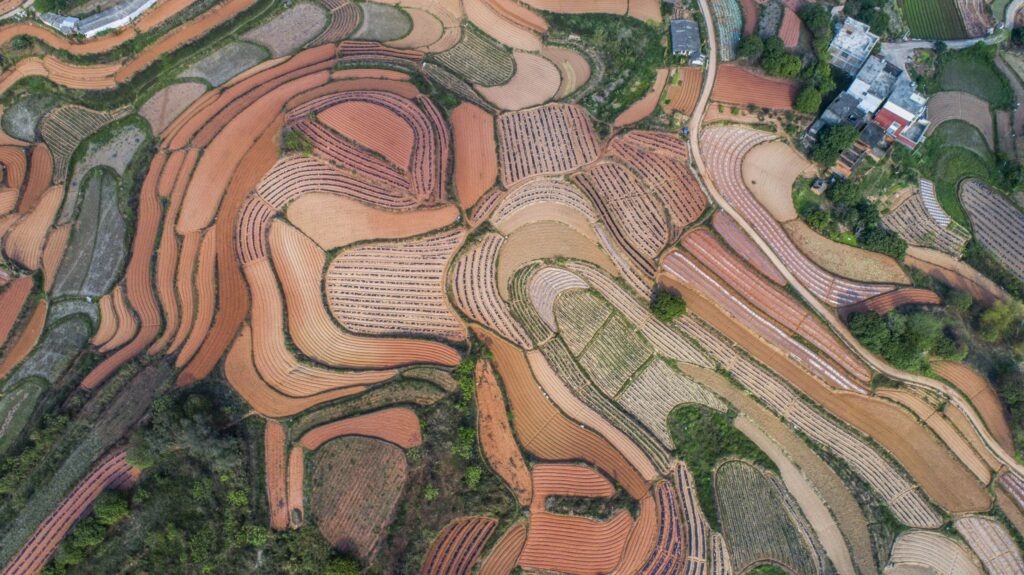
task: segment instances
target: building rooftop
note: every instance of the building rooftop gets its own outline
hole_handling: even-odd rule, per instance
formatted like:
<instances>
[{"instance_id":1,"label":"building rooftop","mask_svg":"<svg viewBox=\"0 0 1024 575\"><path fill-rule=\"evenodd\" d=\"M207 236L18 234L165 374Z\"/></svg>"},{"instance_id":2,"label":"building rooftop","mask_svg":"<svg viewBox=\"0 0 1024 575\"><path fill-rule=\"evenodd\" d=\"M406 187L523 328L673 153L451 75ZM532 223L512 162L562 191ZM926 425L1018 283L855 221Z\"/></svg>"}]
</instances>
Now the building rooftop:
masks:
<instances>
[{"instance_id":1,"label":"building rooftop","mask_svg":"<svg viewBox=\"0 0 1024 575\"><path fill-rule=\"evenodd\" d=\"M900 68L877 56L871 56L867 60L848 89L850 93L862 98L868 96L872 96L880 100L885 98L889 95L902 72Z\"/></svg>"},{"instance_id":2,"label":"building rooftop","mask_svg":"<svg viewBox=\"0 0 1024 575\"><path fill-rule=\"evenodd\" d=\"M852 18L847 17L837 31L829 47L833 60L833 64L849 74L855 74L879 41L879 36L870 32L869 26Z\"/></svg>"},{"instance_id":3,"label":"building rooftop","mask_svg":"<svg viewBox=\"0 0 1024 575\"><path fill-rule=\"evenodd\" d=\"M927 107L927 98L916 91L917 86L908 76L902 75L896 81L886 106L889 107L890 104L897 106L914 116L918 116L925 112Z\"/></svg>"},{"instance_id":4,"label":"building rooftop","mask_svg":"<svg viewBox=\"0 0 1024 575\"><path fill-rule=\"evenodd\" d=\"M696 54L701 52L701 43L698 25L695 21L687 19L676 19L671 21L670 28L673 54L682 55Z\"/></svg>"}]
</instances>

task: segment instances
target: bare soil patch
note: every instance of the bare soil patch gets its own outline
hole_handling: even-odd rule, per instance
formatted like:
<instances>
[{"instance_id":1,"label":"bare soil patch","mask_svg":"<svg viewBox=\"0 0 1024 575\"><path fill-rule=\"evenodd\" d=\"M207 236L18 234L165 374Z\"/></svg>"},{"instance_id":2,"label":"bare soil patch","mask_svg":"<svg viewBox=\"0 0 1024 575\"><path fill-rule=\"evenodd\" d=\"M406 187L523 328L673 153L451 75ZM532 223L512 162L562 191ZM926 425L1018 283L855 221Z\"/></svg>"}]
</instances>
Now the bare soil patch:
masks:
<instances>
[{"instance_id":1,"label":"bare soil patch","mask_svg":"<svg viewBox=\"0 0 1024 575\"><path fill-rule=\"evenodd\" d=\"M910 284L911 280L894 259L888 256L832 241L820 235L810 228L802 220L793 220L782 225L800 251L828 272L857 281L876 283Z\"/></svg>"}]
</instances>

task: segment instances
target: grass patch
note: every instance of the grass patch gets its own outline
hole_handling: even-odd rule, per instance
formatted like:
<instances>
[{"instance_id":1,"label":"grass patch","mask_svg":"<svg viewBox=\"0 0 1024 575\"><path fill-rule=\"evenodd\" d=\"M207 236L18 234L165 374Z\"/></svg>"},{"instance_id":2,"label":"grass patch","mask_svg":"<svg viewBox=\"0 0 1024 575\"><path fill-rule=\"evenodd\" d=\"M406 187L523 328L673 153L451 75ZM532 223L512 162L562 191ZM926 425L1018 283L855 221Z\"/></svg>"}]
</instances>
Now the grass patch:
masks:
<instances>
[{"instance_id":1,"label":"grass patch","mask_svg":"<svg viewBox=\"0 0 1024 575\"><path fill-rule=\"evenodd\" d=\"M765 469L778 473L777 467L764 452L732 425L737 413L731 411L724 414L702 406L692 405L680 405L669 414L668 425L677 456L684 461L693 475L701 507L712 529L716 531L721 530L714 494L713 483L714 470L719 461L729 457L742 458Z\"/></svg>"},{"instance_id":2,"label":"grass patch","mask_svg":"<svg viewBox=\"0 0 1024 575\"><path fill-rule=\"evenodd\" d=\"M947 50L939 57L937 73L932 82L928 82L926 86L936 91L963 91L974 95L989 102L993 108L1011 110L1015 102L1012 89L1007 79L994 64L996 47L980 43L963 50Z\"/></svg>"}]
</instances>

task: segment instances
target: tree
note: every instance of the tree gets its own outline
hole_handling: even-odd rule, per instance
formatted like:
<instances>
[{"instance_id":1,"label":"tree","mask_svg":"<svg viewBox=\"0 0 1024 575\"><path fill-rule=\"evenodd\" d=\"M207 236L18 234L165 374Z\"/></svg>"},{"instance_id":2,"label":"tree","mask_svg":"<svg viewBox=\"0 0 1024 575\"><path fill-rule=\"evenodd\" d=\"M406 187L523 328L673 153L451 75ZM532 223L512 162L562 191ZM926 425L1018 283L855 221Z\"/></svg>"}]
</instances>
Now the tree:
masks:
<instances>
[{"instance_id":1,"label":"tree","mask_svg":"<svg viewBox=\"0 0 1024 575\"><path fill-rule=\"evenodd\" d=\"M822 103L822 97L820 91L816 88L812 86L807 86L801 90L796 99L794 107L799 112L807 114L816 114Z\"/></svg>"},{"instance_id":2,"label":"tree","mask_svg":"<svg viewBox=\"0 0 1024 575\"><path fill-rule=\"evenodd\" d=\"M772 76L787 78L796 78L800 73L802 66L802 62L799 57L780 51L766 49L761 59L761 65L765 72ZM773 38L768 41L776 40L779 38Z\"/></svg>"},{"instance_id":3,"label":"tree","mask_svg":"<svg viewBox=\"0 0 1024 575\"><path fill-rule=\"evenodd\" d=\"M686 302L679 296L669 291L663 289L657 291L651 301L651 309L653 314L662 321L669 322L686 313Z\"/></svg>"},{"instance_id":4,"label":"tree","mask_svg":"<svg viewBox=\"0 0 1024 575\"><path fill-rule=\"evenodd\" d=\"M834 165L841 153L852 145L859 138L859 133L855 127L849 125L842 124L827 127L821 131L816 145L811 153L811 159L824 166Z\"/></svg>"},{"instance_id":5,"label":"tree","mask_svg":"<svg viewBox=\"0 0 1024 575\"><path fill-rule=\"evenodd\" d=\"M855 311L848 319L848 325L852 334L869 349L876 353L881 353L890 343L892 336L889 325L883 317L876 313L872 312L860 313Z\"/></svg>"},{"instance_id":6,"label":"tree","mask_svg":"<svg viewBox=\"0 0 1024 575\"><path fill-rule=\"evenodd\" d=\"M812 3L804 6L800 9L798 14L805 25L810 32L816 39L825 38L830 38L832 34L831 14L825 6L816 3Z\"/></svg>"},{"instance_id":7,"label":"tree","mask_svg":"<svg viewBox=\"0 0 1024 575\"><path fill-rule=\"evenodd\" d=\"M742 58L755 62L760 58L764 50L764 41L756 34L752 34L743 38L739 43L737 49L737 55Z\"/></svg>"},{"instance_id":8,"label":"tree","mask_svg":"<svg viewBox=\"0 0 1024 575\"><path fill-rule=\"evenodd\" d=\"M979 331L984 339L992 343L1009 343L1019 337L1021 325L1024 321L1024 303L1015 300L1009 303L999 302L994 304L979 317Z\"/></svg>"}]
</instances>

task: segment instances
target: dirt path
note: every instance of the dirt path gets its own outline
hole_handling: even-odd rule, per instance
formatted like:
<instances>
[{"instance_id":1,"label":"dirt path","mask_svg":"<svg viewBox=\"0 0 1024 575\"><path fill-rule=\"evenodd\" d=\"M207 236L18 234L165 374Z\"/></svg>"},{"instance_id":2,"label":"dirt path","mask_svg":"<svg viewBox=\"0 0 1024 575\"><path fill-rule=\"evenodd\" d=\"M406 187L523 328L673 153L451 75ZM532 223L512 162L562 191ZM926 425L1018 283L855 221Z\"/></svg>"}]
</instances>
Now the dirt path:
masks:
<instances>
[{"instance_id":1,"label":"dirt path","mask_svg":"<svg viewBox=\"0 0 1024 575\"><path fill-rule=\"evenodd\" d=\"M827 506L795 464L787 458L781 447L777 444L749 418L744 414L735 419L735 426L764 451L777 466L788 491L793 495L817 535L819 540L839 574L843 575L856 573L842 534Z\"/></svg>"},{"instance_id":2,"label":"dirt path","mask_svg":"<svg viewBox=\"0 0 1024 575\"><path fill-rule=\"evenodd\" d=\"M994 61L999 70L1006 76L1013 90L1017 104L1024 103L1024 85L1021 80L1006 63L1001 56L997 56ZM1010 112L1012 119L1012 132L1018 136L1024 134L1024 110L1017 108ZM1015 137L1012 146L1017 149L1017 140ZM1019 3L1020 0L1016 0L1015 3Z\"/></svg>"}]
</instances>

